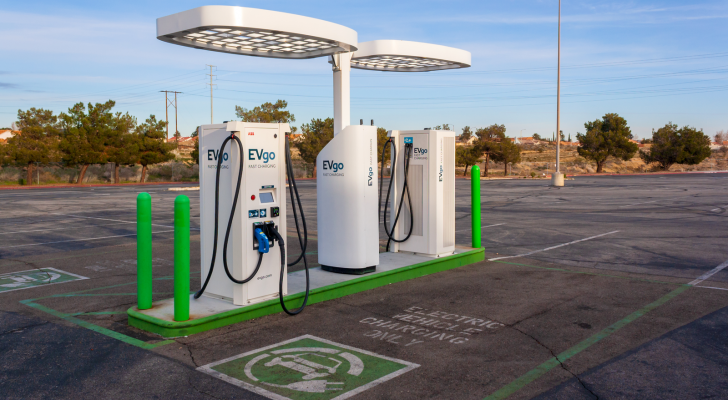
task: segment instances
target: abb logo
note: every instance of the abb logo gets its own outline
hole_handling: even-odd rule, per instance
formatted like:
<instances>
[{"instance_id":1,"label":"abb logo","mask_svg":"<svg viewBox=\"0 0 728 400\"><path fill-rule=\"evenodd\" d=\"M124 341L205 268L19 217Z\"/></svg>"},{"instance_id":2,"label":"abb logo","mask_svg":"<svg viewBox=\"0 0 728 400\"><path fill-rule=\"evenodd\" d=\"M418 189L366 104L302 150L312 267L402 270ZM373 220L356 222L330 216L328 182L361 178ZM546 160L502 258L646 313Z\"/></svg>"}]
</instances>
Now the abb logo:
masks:
<instances>
[{"instance_id":1,"label":"abb logo","mask_svg":"<svg viewBox=\"0 0 728 400\"><path fill-rule=\"evenodd\" d=\"M254 132L248 132L248 136L254 136Z\"/></svg>"}]
</instances>

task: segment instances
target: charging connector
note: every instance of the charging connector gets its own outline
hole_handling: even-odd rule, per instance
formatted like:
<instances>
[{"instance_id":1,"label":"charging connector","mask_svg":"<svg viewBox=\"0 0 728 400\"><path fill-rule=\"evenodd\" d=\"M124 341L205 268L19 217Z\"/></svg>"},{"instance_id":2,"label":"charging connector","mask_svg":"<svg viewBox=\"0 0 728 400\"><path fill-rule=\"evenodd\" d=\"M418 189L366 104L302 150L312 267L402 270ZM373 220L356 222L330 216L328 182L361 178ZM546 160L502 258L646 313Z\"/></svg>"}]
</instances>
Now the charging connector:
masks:
<instances>
[{"instance_id":1,"label":"charging connector","mask_svg":"<svg viewBox=\"0 0 728 400\"><path fill-rule=\"evenodd\" d=\"M258 247L257 248L258 252L262 254L263 253L269 253L270 242L267 235L263 232L261 228L254 228L254 237L255 237L254 248Z\"/></svg>"}]
</instances>

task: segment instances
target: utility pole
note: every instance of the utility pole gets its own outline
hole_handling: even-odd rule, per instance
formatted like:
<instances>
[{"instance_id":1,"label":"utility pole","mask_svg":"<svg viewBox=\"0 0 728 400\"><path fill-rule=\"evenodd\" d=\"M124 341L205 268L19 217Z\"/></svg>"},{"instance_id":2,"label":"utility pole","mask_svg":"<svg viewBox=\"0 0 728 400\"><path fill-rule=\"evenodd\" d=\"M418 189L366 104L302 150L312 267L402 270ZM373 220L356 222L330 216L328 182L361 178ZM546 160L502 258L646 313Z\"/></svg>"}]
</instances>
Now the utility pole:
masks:
<instances>
[{"instance_id":1,"label":"utility pole","mask_svg":"<svg viewBox=\"0 0 728 400\"><path fill-rule=\"evenodd\" d=\"M211 125L213 122L213 82L213 77L217 75L212 75L212 68L217 66L211 65L206 65L211 68L210 69L210 73L208 74L210 77L210 84L209 82L210 88L211 110Z\"/></svg>"},{"instance_id":2,"label":"utility pole","mask_svg":"<svg viewBox=\"0 0 728 400\"><path fill-rule=\"evenodd\" d=\"M552 175L552 186L560 187L565 185L563 176L560 172L560 143L561 139L560 120L560 31L561 9L561 0L559 0L558 11L558 34L557 67L557 118L556 141L556 156L555 171Z\"/></svg>"},{"instance_id":3,"label":"utility pole","mask_svg":"<svg viewBox=\"0 0 728 400\"><path fill-rule=\"evenodd\" d=\"M175 109L175 138L177 143L178 141L176 134L178 132L177 117L177 94L182 92L164 90L159 92L165 92L165 114L167 125L167 140L169 137L169 127L168 112L168 108L171 104ZM174 93L174 101L173 103L169 100L168 95L170 93Z\"/></svg>"}]
</instances>

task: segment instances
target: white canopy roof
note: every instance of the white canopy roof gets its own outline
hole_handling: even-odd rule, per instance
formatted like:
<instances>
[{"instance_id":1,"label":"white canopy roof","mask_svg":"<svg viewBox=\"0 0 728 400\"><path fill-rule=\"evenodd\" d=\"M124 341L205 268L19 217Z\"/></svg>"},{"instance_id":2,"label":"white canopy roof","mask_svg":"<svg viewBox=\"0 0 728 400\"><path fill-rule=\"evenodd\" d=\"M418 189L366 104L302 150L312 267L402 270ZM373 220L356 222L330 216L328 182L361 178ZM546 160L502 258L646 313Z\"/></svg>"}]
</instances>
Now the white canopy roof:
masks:
<instances>
[{"instance_id":1,"label":"white canopy roof","mask_svg":"<svg viewBox=\"0 0 728 400\"><path fill-rule=\"evenodd\" d=\"M304 59L331 55L337 53L357 50L357 32L349 28L326 21L287 13L233 6L203 6L157 19L157 38L163 41L189 47L236 54L266 57Z\"/></svg>"},{"instance_id":2,"label":"white canopy roof","mask_svg":"<svg viewBox=\"0 0 728 400\"><path fill-rule=\"evenodd\" d=\"M426 43L397 40L375 40L358 44L358 48L353 55L351 63L352 68L382 71L407 72L421 72L438 70L471 67L471 54L467 51L450 47Z\"/></svg>"}]
</instances>

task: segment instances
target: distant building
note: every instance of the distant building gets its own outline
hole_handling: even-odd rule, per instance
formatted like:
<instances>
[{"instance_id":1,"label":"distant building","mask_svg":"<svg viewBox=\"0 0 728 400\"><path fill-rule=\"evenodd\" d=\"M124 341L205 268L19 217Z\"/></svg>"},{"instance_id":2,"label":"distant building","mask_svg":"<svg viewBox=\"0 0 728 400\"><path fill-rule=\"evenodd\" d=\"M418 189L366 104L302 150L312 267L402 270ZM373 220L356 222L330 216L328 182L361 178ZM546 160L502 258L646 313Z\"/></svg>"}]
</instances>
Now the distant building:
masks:
<instances>
[{"instance_id":1,"label":"distant building","mask_svg":"<svg viewBox=\"0 0 728 400\"><path fill-rule=\"evenodd\" d=\"M532 137L522 137L518 138L515 138L515 142L516 144L527 145L537 145L541 143L541 141L537 140Z\"/></svg>"},{"instance_id":2,"label":"distant building","mask_svg":"<svg viewBox=\"0 0 728 400\"><path fill-rule=\"evenodd\" d=\"M1 141L6 142L7 140L8 139L20 133L19 131L5 130L0 130L0 140L3 140Z\"/></svg>"},{"instance_id":3,"label":"distant building","mask_svg":"<svg viewBox=\"0 0 728 400\"><path fill-rule=\"evenodd\" d=\"M191 153L194 149L195 143L198 137L181 137L178 139L173 137L166 140L169 143L177 143L178 145L177 149L173 150L172 153L179 157L187 158L191 157Z\"/></svg>"},{"instance_id":4,"label":"distant building","mask_svg":"<svg viewBox=\"0 0 728 400\"><path fill-rule=\"evenodd\" d=\"M461 134L458 138L458 142L462 143L464 145L471 145L477 140L477 136L473 135L467 140L463 140L462 137L462 135Z\"/></svg>"}]
</instances>

